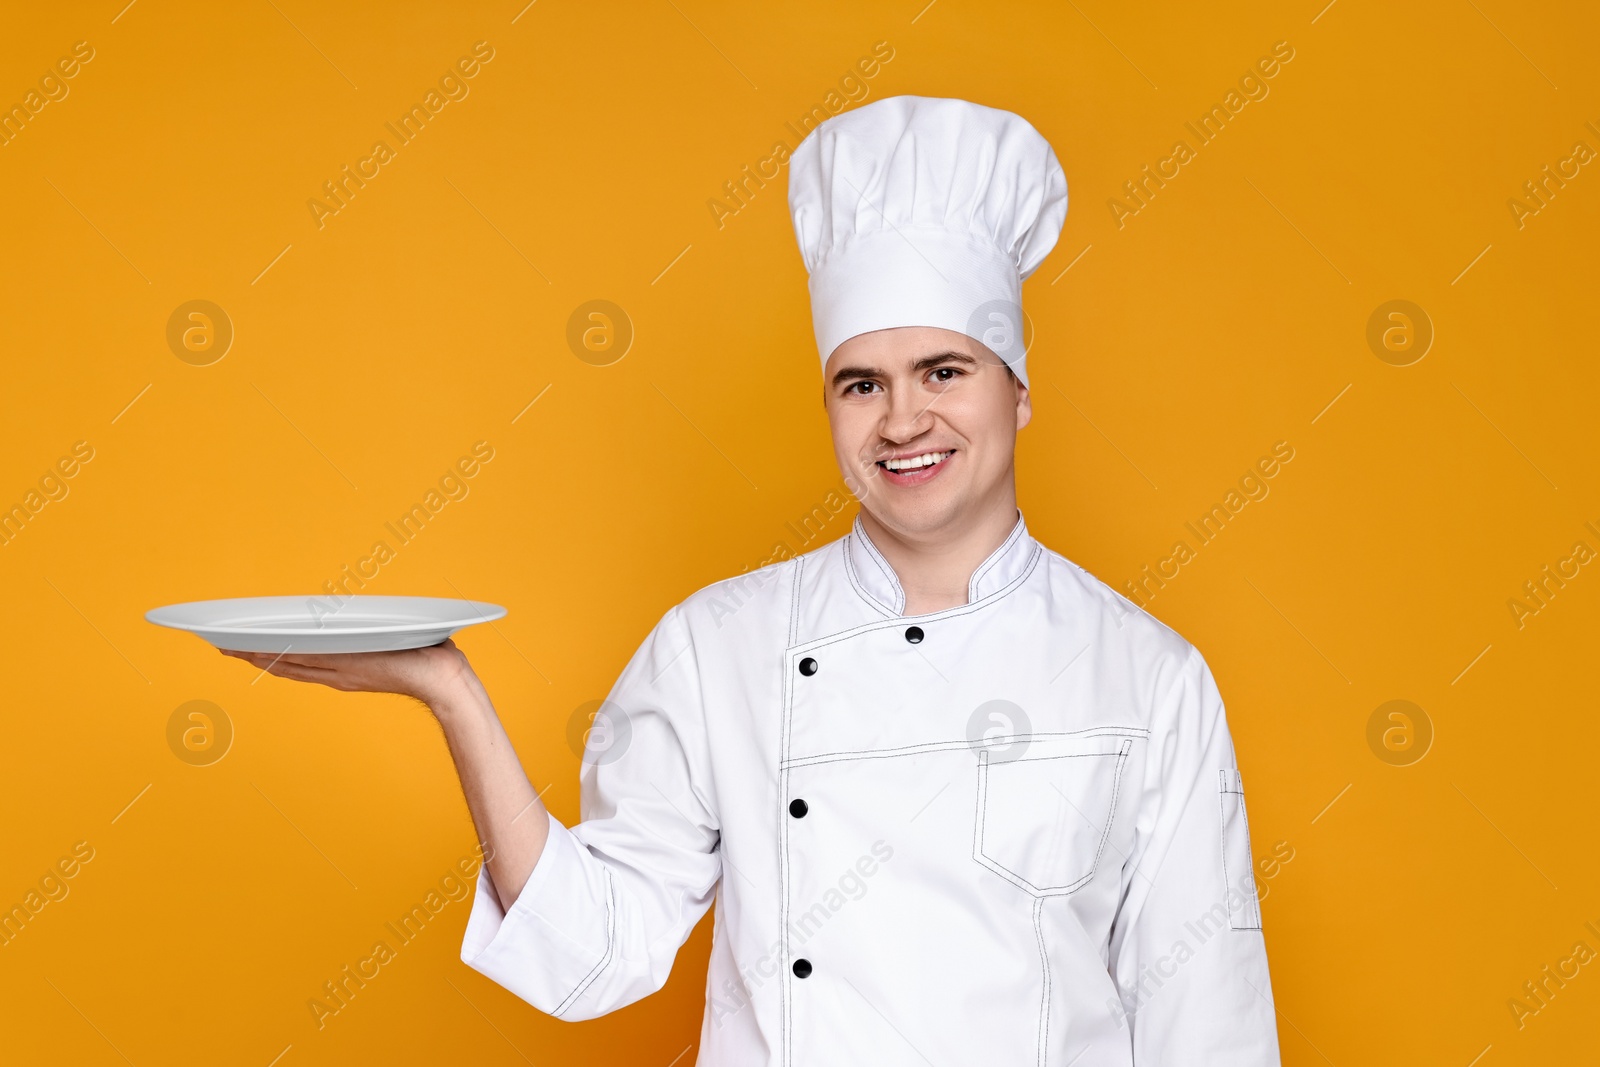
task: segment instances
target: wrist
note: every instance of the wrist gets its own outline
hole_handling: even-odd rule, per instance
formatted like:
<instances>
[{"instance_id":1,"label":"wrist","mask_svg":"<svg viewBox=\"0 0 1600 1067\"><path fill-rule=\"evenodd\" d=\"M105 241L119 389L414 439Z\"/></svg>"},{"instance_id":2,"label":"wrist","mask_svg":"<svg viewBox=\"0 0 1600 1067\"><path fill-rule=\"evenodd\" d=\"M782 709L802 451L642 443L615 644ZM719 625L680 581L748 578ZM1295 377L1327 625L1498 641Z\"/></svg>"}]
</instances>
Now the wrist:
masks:
<instances>
[{"instance_id":1,"label":"wrist","mask_svg":"<svg viewBox=\"0 0 1600 1067\"><path fill-rule=\"evenodd\" d=\"M486 691L463 656L457 666L447 671L441 671L417 692L412 695L427 706L439 721L459 719L482 709L488 703Z\"/></svg>"}]
</instances>

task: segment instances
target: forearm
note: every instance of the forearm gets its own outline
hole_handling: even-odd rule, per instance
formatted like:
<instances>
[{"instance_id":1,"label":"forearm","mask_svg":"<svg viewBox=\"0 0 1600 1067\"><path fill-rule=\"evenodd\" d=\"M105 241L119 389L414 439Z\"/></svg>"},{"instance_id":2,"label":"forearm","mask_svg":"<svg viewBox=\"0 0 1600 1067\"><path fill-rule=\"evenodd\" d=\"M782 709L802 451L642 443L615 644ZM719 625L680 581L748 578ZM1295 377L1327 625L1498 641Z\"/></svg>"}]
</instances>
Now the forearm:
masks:
<instances>
[{"instance_id":1,"label":"forearm","mask_svg":"<svg viewBox=\"0 0 1600 1067\"><path fill-rule=\"evenodd\" d=\"M442 727L478 837L488 851L486 866L503 910L508 911L526 883L544 849L549 829L547 812L526 775L483 685L469 669L446 691L426 701Z\"/></svg>"}]
</instances>

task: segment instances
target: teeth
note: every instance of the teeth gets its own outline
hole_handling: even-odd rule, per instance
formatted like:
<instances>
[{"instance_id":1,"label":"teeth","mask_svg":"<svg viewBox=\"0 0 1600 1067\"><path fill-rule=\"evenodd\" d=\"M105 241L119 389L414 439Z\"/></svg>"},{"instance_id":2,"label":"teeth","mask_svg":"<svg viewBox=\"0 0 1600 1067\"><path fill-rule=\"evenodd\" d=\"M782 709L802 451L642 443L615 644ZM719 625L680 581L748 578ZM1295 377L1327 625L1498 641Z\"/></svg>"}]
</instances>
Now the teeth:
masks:
<instances>
[{"instance_id":1,"label":"teeth","mask_svg":"<svg viewBox=\"0 0 1600 1067\"><path fill-rule=\"evenodd\" d=\"M899 471L913 470L934 465L946 459L949 455L953 454L953 450L929 453L918 456L884 461L884 465L888 470Z\"/></svg>"}]
</instances>

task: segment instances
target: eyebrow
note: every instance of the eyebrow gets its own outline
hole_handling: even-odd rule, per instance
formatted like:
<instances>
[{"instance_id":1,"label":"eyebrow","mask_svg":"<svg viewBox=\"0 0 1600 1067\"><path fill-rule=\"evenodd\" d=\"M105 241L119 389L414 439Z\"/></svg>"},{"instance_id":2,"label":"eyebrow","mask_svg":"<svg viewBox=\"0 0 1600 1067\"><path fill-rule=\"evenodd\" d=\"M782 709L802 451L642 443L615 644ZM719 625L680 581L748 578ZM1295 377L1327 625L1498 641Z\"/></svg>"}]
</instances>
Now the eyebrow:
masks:
<instances>
[{"instance_id":1,"label":"eyebrow","mask_svg":"<svg viewBox=\"0 0 1600 1067\"><path fill-rule=\"evenodd\" d=\"M975 365L978 361L968 354L954 350L947 350L921 357L912 363L911 369L914 373L924 371L947 363L954 362ZM831 385L836 386L851 381L882 377L884 372L877 367L847 366L839 369L831 379Z\"/></svg>"}]
</instances>

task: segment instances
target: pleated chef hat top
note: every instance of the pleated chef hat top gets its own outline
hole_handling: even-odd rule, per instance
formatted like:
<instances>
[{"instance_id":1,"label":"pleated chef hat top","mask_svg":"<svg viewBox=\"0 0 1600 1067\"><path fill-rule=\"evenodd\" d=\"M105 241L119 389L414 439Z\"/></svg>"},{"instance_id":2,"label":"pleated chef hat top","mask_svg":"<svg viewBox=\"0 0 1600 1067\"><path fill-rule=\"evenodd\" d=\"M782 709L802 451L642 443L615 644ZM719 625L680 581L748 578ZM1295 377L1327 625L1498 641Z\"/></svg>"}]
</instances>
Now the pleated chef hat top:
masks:
<instances>
[{"instance_id":1,"label":"pleated chef hat top","mask_svg":"<svg viewBox=\"0 0 1600 1067\"><path fill-rule=\"evenodd\" d=\"M963 333L990 346L1026 385L1020 287L1057 243L1067 210L1066 175L1047 140L1019 115L957 99L896 95L825 120L791 153L788 201L799 247L808 273L815 336L823 365L841 343L859 334L892 327L933 326Z\"/></svg>"}]
</instances>

